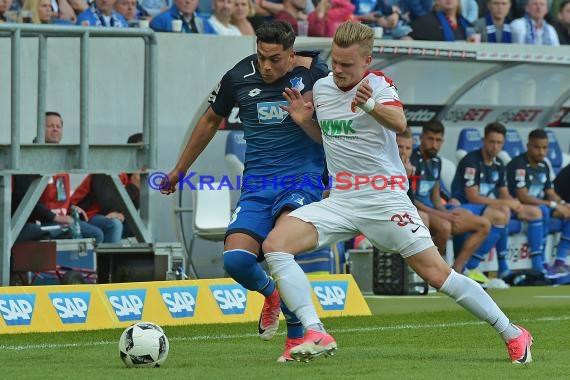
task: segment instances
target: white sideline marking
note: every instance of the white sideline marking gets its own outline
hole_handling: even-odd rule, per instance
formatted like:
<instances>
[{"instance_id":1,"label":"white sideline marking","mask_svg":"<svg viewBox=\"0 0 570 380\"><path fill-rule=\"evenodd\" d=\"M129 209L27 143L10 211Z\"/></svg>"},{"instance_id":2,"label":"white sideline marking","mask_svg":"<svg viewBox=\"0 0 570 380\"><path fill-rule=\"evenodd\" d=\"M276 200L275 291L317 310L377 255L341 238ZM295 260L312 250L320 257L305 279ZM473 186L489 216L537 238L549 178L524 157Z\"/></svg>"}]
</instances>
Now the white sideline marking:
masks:
<instances>
[{"instance_id":1,"label":"white sideline marking","mask_svg":"<svg viewBox=\"0 0 570 380\"><path fill-rule=\"evenodd\" d=\"M446 296L427 296L423 295L417 296L411 296L405 295L399 296L377 295L364 295L364 298L377 299L445 299L443 298L447 299L450 297Z\"/></svg>"},{"instance_id":2,"label":"white sideline marking","mask_svg":"<svg viewBox=\"0 0 570 380\"><path fill-rule=\"evenodd\" d=\"M332 333L342 333L358 332L381 331L417 329L428 329L451 328L484 324L486 322L478 321L465 322L434 324L400 325L394 326L358 327L334 329L328 330ZM26 345L0 345L0 351L5 350L20 351L34 349L57 349L79 347L87 347L95 345L116 345L118 341L95 341L97 342L83 343L40 344ZM218 335L206 335L187 337L174 337L168 339L171 341L200 341L234 339L257 337L257 334L222 334ZM553 321L557 322L561 321L570 320L570 316L562 317L549 317L533 318L517 320L517 323L522 322L549 322ZM286 335L282 331L276 335Z\"/></svg>"},{"instance_id":3,"label":"white sideline marking","mask_svg":"<svg viewBox=\"0 0 570 380\"><path fill-rule=\"evenodd\" d=\"M556 299L570 299L570 295L535 295L534 298L539 298Z\"/></svg>"}]
</instances>

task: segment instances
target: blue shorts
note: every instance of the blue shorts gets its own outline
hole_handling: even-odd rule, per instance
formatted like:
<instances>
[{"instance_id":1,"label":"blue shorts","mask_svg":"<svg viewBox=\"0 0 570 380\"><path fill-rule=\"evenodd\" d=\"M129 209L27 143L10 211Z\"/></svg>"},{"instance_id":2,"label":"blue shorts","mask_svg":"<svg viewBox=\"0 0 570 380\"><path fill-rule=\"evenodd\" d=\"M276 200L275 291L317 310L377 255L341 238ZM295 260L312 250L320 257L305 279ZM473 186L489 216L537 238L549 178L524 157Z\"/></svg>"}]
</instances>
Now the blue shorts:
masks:
<instances>
[{"instance_id":1,"label":"blue shorts","mask_svg":"<svg viewBox=\"0 0 570 380\"><path fill-rule=\"evenodd\" d=\"M300 190L296 189L287 190L281 189L276 190L270 189L254 192L248 192L242 193L232 217L226 233L226 237L233 233L243 233L252 237L261 244L272 229L277 218L285 208L293 210L310 203L318 201L322 199L322 190L305 188Z\"/></svg>"},{"instance_id":2,"label":"blue shorts","mask_svg":"<svg viewBox=\"0 0 570 380\"><path fill-rule=\"evenodd\" d=\"M451 211L452 210L458 207L465 209L469 211L474 215L478 215L478 216L482 215L485 209L486 209L486 205L480 204L472 204L466 203L458 206L454 205L445 205L446 209Z\"/></svg>"}]
</instances>

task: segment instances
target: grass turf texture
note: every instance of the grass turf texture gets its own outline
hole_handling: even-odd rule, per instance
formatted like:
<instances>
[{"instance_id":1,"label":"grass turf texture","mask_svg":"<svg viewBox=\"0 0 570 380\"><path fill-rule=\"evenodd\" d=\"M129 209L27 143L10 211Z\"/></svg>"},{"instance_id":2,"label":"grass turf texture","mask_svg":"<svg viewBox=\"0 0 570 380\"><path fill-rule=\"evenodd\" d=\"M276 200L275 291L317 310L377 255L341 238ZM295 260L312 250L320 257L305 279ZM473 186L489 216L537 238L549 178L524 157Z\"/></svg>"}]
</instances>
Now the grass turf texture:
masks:
<instances>
[{"instance_id":1,"label":"grass turf texture","mask_svg":"<svg viewBox=\"0 0 570 380\"><path fill-rule=\"evenodd\" d=\"M0 335L0 365L4 379L35 379L42 375L48 378L122 379L247 379L395 379L568 379L570 372L570 287L533 287L491 291L492 296L515 323L523 324L534 335L533 364L517 367L510 363L504 344L492 328L478 321L445 296L439 294L417 297L367 297L373 316L333 318L324 321L328 330L335 336L340 348L334 357L318 359L310 363L276 363L284 344L284 325L272 341L264 342L257 338L255 323L215 325L192 325L180 327L163 327L170 341L170 355L162 368L131 369L124 366L118 355L117 343L122 330L106 330L68 333Z\"/></svg>"}]
</instances>

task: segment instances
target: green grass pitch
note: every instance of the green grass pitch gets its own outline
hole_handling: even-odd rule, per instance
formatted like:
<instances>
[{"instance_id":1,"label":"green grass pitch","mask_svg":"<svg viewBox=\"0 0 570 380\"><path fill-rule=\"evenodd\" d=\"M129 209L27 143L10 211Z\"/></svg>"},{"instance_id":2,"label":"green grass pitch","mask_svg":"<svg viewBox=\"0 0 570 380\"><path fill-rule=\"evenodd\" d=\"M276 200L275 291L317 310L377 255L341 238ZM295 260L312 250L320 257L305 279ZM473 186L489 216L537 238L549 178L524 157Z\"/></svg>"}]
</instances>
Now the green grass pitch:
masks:
<instances>
[{"instance_id":1,"label":"green grass pitch","mask_svg":"<svg viewBox=\"0 0 570 380\"><path fill-rule=\"evenodd\" d=\"M524 325L534 336L533 363L523 366L511 365L505 346L492 328L478 321L442 294L413 297L366 297L374 316L333 318L324 320L326 327L336 338L340 348L332 358L321 358L309 363L276 363L284 344L284 325L273 341L263 342L256 337L256 323L216 325L194 325L164 328L170 342L170 355L162 368L127 369L119 359L117 343L122 330L109 330L67 333L0 335L0 366L2 379L36 379L42 376L61 379L223 379L237 380L268 379L465 379L570 379L570 287L531 287L490 291L493 297L514 322Z\"/></svg>"}]
</instances>

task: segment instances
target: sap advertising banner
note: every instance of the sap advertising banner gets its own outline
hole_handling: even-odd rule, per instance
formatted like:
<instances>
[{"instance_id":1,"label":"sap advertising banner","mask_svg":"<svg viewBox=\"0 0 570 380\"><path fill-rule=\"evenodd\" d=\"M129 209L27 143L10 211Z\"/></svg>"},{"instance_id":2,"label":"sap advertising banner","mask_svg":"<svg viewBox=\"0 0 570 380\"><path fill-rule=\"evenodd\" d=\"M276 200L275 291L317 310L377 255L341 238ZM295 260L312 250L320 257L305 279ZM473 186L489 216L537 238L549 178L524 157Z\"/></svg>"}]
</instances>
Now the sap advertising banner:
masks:
<instances>
[{"instance_id":1,"label":"sap advertising banner","mask_svg":"<svg viewBox=\"0 0 570 380\"><path fill-rule=\"evenodd\" d=\"M164 326L194 324L247 322L257 322L264 298L257 293L248 291L230 279L207 279L199 280L150 282L114 284L13 287L0 287L0 334L9 333L68 331L102 329L124 327L141 320L148 320ZM314 302L320 317L334 317L348 315L371 315L370 311L357 285L351 275L309 276L312 285Z\"/></svg>"}]
</instances>

